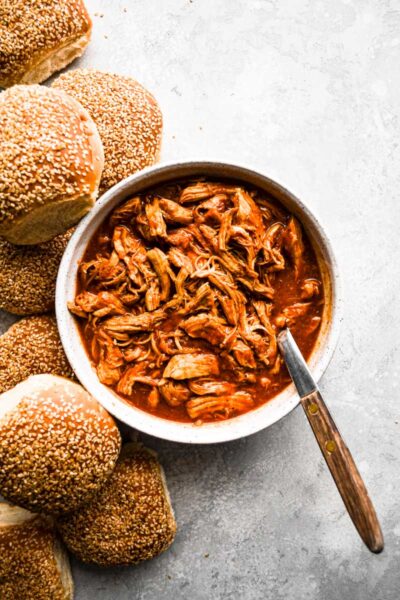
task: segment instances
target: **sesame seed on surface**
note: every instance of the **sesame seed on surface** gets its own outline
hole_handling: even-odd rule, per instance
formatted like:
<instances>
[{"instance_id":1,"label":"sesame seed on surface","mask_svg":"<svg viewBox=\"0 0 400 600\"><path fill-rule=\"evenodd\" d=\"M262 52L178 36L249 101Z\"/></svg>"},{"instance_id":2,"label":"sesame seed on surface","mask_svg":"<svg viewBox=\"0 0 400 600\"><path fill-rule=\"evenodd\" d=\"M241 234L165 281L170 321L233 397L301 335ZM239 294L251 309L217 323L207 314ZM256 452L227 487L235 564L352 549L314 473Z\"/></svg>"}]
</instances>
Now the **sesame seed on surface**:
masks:
<instances>
[{"instance_id":1,"label":"sesame seed on surface","mask_svg":"<svg viewBox=\"0 0 400 600\"><path fill-rule=\"evenodd\" d=\"M92 197L97 191L102 164L101 143L94 124L87 113L76 101L61 91L37 85L17 85L0 94L0 235L15 243L36 243L10 240L10 230L33 212L44 206L50 211L45 215L46 227L57 228L52 235L60 233L75 223L78 217L64 227L59 208L57 214L57 222L50 224L52 212L60 201L69 201L72 208L75 202L87 197L88 211L94 201ZM66 204L62 216L68 220ZM38 241L52 238L51 234Z\"/></svg>"},{"instance_id":2,"label":"sesame seed on surface","mask_svg":"<svg viewBox=\"0 0 400 600\"><path fill-rule=\"evenodd\" d=\"M0 393L5 392L32 375L39 374L53 374L73 378L74 375L66 357L61 343L55 318L51 315L41 315L22 319L10 327L7 332L0 336Z\"/></svg>"},{"instance_id":3,"label":"sesame seed on surface","mask_svg":"<svg viewBox=\"0 0 400 600\"><path fill-rule=\"evenodd\" d=\"M7 500L34 512L42 512L46 514L56 514L76 509L92 497L109 476L117 460L120 448L120 435L113 419L81 386L66 379L52 375L37 375L31 377L0 397L0 402L11 394L20 400L16 408L7 412L0 422L0 492Z\"/></svg>"},{"instance_id":4,"label":"sesame seed on surface","mask_svg":"<svg viewBox=\"0 0 400 600\"><path fill-rule=\"evenodd\" d=\"M0 522L0 599L5 600L63 600L72 600L72 582L64 586L55 554L56 540L53 524L47 519L36 515L19 525L3 526Z\"/></svg>"},{"instance_id":5,"label":"sesame seed on surface","mask_svg":"<svg viewBox=\"0 0 400 600\"><path fill-rule=\"evenodd\" d=\"M160 466L157 459L152 452L136 444L127 444L123 449L115 469L107 482L93 500L78 511L64 516L57 520L57 526L68 549L84 562L105 566L136 564L141 561L153 558L168 548L173 542L176 531L176 524Z\"/></svg>"},{"instance_id":6,"label":"sesame seed on surface","mask_svg":"<svg viewBox=\"0 0 400 600\"><path fill-rule=\"evenodd\" d=\"M137 171L153 164L158 160L161 146L162 126L162 114L154 97L142 86L132 78L90 69L77 69L64 73L53 82L52 87L63 90L78 100L89 113L96 124L103 143L105 158L105 165L100 186L101 193L105 191L126 177Z\"/></svg>"},{"instance_id":7,"label":"sesame seed on surface","mask_svg":"<svg viewBox=\"0 0 400 600\"><path fill-rule=\"evenodd\" d=\"M54 52L66 45L72 43L86 33L90 32L91 22L82 0L17 0L0 0L0 37L1 41L0 62L0 85L7 86L19 83L27 72Z\"/></svg>"},{"instance_id":8,"label":"sesame seed on surface","mask_svg":"<svg viewBox=\"0 0 400 600\"><path fill-rule=\"evenodd\" d=\"M67 244L73 232L72 228L67 232L58 236L47 242L33 246L15 246L0 237L0 308L14 314L25 315L47 312L54 307L56 279L60 262Z\"/></svg>"}]
</instances>

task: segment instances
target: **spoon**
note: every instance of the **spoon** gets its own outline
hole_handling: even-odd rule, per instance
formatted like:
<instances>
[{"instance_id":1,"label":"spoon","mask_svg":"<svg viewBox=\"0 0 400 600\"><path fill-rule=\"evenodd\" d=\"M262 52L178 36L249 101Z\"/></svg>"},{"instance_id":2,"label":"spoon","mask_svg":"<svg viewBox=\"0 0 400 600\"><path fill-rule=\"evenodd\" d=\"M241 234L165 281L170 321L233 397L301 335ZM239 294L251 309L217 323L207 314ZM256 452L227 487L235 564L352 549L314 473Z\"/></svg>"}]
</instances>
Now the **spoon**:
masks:
<instances>
[{"instance_id":1,"label":"spoon","mask_svg":"<svg viewBox=\"0 0 400 600\"><path fill-rule=\"evenodd\" d=\"M278 344L287 366L290 375L297 389L301 403L329 469L349 514L361 538L371 552L378 553L383 550L384 542L382 533L377 516L367 490L353 459L328 410L317 386L299 349L289 329L285 328L278 336Z\"/></svg>"}]
</instances>

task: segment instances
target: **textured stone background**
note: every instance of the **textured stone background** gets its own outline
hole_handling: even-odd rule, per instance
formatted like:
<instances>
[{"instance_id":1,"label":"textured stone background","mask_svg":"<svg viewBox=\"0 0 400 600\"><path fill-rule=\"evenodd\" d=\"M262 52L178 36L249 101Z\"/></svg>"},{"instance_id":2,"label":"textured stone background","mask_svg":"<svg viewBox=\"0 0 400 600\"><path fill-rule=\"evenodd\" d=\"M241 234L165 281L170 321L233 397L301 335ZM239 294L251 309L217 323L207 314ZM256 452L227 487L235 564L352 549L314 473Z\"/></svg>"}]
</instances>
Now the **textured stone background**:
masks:
<instances>
[{"instance_id":1,"label":"textured stone background","mask_svg":"<svg viewBox=\"0 0 400 600\"><path fill-rule=\"evenodd\" d=\"M165 119L164 160L199 157L220 158L252 164L290 188L318 214L332 238L343 276L346 305L343 330L338 350L320 386L366 480L380 516L386 541L385 553L375 557L364 548L346 514L300 408L270 429L244 440L214 447L189 447L145 438L149 445L159 450L167 473L180 530L173 548L156 560L134 568L103 571L74 564L77 600L262 600L397 600L400 596L400 514L399 333L400 311L399 175L400 101L400 6L395 0L117 0L87 0L95 25L93 42L80 64L132 75L154 92L162 107ZM11 322L4 316L4 328Z\"/></svg>"}]
</instances>

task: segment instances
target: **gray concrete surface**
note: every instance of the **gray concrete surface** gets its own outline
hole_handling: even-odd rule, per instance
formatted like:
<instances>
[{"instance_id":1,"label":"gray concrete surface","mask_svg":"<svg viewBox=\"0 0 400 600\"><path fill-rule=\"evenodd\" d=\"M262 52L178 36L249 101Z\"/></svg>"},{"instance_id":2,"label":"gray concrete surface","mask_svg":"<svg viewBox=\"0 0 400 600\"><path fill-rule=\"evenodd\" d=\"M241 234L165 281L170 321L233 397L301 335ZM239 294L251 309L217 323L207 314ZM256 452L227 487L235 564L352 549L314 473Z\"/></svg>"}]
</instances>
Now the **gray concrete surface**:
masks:
<instances>
[{"instance_id":1,"label":"gray concrete surface","mask_svg":"<svg viewBox=\"0 0 400 600\"><path fill-rule=\"evenodd\" d=\"M145 438L146 443L159 450L166 469L179 526L176 542L168 552L152 562L133 568L104 571L73 564L77 600L398 600L400 596L400 448L399 399L400 245L399 241L400 37L400 5L392 0L149 0L87 0L95 25L92 45L79 64L132 75L156 94L165 116L164 160L195 157L220 158L253 164L294 191L318 213L331 236L342 271L346 301L343 331L335 357L322 381L322 390L367 482L382 523L386 544L384 554L372 556L363 546L347 516L300 409L276 425L248 439L212 447L190 447Z\"/></svg>"}]
</instances>

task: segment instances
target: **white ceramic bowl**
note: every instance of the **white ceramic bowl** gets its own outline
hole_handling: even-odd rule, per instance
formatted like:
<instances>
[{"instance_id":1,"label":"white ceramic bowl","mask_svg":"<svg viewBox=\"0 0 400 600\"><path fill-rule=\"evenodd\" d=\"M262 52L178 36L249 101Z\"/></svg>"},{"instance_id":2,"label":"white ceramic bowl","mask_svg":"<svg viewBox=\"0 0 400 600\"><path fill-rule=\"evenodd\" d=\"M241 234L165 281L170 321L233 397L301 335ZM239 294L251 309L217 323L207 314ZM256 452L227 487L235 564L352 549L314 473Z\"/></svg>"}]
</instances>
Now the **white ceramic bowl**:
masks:
<instances>
[{"instance_id":1,"label":"white ceramic bowl","mask_svg":"<svg viewBox=\"0 0 400 600\"><path fill-rule=\"evenodd\" d=\"M341 302L338 272L331 246L326 234L314 214L297 198L284 188L264 175L245 167L215 162L185 162L181 163L159 165L140 172L127 178L105 193L88 215L79 223L67 247L61 263L57 282L56 299L56 314L62 342L68 358L80 382L108 411L121 421L138 430L168 440L189 443L217 443L240 438L254 433L273 424L286 415L298 404L299 400L293 386L290 386L270 401L256 409L237 417L215 423L209 423L198 426L188 423L175 422L157 417L143 411L128 403L100 382L83 346L75 319L67 308L67 302L75 297L78 264L89 241L101 223L116 206L129 197L161 183L188 177L206 176L224 179L231 179L259 187L273 196L299 218L305 228L317 254L324 281L326 301L322 323L316 346L309 360L310 367L316 380L320 378L330 361L338 338L341 308Z\"/></svg>"}]
</instances>

